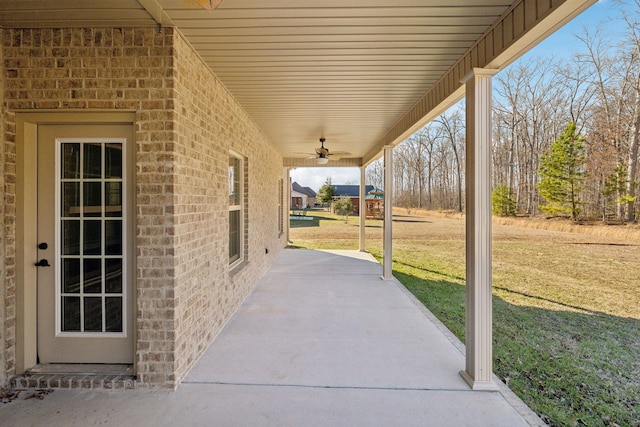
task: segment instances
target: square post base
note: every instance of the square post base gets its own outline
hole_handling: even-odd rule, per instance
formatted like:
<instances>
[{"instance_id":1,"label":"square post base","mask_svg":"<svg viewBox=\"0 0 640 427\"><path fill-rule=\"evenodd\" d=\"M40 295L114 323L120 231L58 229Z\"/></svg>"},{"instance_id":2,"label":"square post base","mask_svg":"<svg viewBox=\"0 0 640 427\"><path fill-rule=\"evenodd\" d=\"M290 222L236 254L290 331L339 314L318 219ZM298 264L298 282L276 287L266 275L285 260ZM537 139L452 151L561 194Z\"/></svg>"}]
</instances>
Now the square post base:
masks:
<instances>
[{"instance_id":1,"label":"square post base","mask_svg":"<svg viewBox=\"0 0 640 427\"><path fill-rule=\"evenodd\" d=\"M460 371L460 374L465 381L469 385L472 390L477 391L497 391L500 389L494 381L476 381L468 372L464 371Z\"/></svg>"}]
</instances>

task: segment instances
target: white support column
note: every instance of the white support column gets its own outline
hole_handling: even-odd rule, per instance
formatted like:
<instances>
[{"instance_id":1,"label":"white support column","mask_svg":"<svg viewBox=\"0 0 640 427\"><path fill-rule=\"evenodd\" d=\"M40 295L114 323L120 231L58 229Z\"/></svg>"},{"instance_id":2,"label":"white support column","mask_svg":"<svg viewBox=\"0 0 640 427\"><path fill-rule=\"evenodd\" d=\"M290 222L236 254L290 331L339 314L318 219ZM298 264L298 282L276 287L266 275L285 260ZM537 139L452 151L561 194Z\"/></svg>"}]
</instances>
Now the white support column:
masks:
<instances>
[{"instance_id":1,"label":"white support column","mask_svg":"<svg viewBox=\"0 0 640 427\"><path fill-rule=\"evenodd\" d=\"M291 200L291 184L290 168L285 168L284 179L284 184L286 189L285 194L286 201L284 201L284 205L285 211L284 210L285 218L286 240L287 244L291 243L290 234L290 222Z\"/></svg>"},{"instance_id":2,"label":"white support column","mask_svg":"<svg viewBox=\"0 0 640 427\"><path fill-rule=\"evenodd\" d=\"M384 151L384 227L383 250L383 279L388 280L392 279L392 212L393 203L392 199L393 189L393 146L385 146Z\"/></svg>"},{"instance_id":3,"label":"white support column","mask_svg":"<svg viewBox=\"0 0 640 427\"><path fill-rule=\"evenodd\" d=\"M461 81L466 84L466 370L460 373L474 390L495 390L498 386L493 382L492 363L492 303L491 192L491 80L496 71L476 68Z\"/></svg>"},{"instance_id":4,"label":"white support column","mask_svg":"<svg viewBox=\"0 0 640 427\"><path fill-rule=\"evenodd\" d=\"M365 230L366 208L366 166L360 166L360 188L359 211L359 249L362 253L366 251L365 244Z\"/></svg>"}]
</instances>

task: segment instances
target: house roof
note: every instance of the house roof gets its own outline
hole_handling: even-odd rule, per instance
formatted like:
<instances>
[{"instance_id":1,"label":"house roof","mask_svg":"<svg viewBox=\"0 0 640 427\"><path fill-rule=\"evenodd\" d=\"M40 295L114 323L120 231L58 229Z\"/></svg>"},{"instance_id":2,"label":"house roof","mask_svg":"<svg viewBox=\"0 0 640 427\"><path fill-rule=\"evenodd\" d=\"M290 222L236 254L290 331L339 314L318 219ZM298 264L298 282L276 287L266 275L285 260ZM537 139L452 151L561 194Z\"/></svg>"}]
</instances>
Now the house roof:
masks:
<instances>
[{"instance_id":1,"label":"house roof","mask_svg":"<svg viewBox=\"0 0 640 427\"><path fill-rule=\"evenodd\" d=\"M328 166L362 166L380 156L384 147L397 144L464 96L464 87L461 80L475 68L502 69L597 0L295 0L223 0L215 10L205 10L211 3L201 0L70 0L46 1L2 0L0 4L0 28L35 28L169 26L177 29L260 128L283 157L284 167L318 166L313 158L321 137L326 138L325 148L348 153Z\"/></svg>"},{"instance_id":2,"label":"house roof","mask_svg":"<svg viewBox=\"0 0 640 427\"><path fill-rule=\"evenodd\" d=\"M335 189L335 193L334 197L339 197L343 196L352 197L360 197L360 185L333 185L334 189ZM369 193L375 187L372 185L365 185L365 193Z\"/></svg>"},{"instance_id":3,"label":"house roof","mask_svg":"<svg viewBox=\"0 0 640 427\"><path fill-rule=\"evenodd\" d=\"M302 194L308 195L306 196L310 197L316 197L316 192L309 187L303 187L296 182L292 182L292 190Z\"/></svg>"}]
</instances>

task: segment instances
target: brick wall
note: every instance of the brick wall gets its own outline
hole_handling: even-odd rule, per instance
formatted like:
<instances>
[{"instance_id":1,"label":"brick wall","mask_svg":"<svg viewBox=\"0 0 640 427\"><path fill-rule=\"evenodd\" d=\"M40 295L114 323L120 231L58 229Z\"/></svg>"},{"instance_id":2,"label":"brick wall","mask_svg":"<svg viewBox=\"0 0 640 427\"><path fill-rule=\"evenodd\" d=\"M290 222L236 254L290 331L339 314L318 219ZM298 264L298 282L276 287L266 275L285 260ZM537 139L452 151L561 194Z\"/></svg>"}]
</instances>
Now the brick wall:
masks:
<instances>
[{"instance_id":1,"label":"brick wall","mask_svg":"<svg viewBox=\"0 0 640 427\"><path fill-rule=\"evenodd\" d=\"M14 113L24 109L99 109L136 111L136 296L137 342L136 359L140 385L173 387L177 385L265 271L271 260L285 244L283 236L277 236L277 183L282 174L282 159L276 155L260 131L178 34L171 29L126 29L77 29L5 30L3 34L3 68L5 95L3 104L5 155L5 200L13 200L16 192L10 178L15 179L15 144ZM227 155L230 148L248 158L248 263L231 276L228 267ZM5 258L6 331L15 324L15 282L11 249L14 244L15 230L11 228L11 204L5 203ZM6 333L5 372L12 374L14 370L15 342Z\"/></svg>"},{"instance_id":2,"label":"brick wall","mask_svg":"<svg viewBox=\"0 0 640 427\"><path fill-rule=\"evenodd\" d=\"M2 224L2 233L0 233L0 365L4 368L8 368L6 357L8 352L4 350L8 348L7 341L8 332L6 323L7 317L6 311L7 305L6 297L7 293L6 260L6 247L7 225L5 219L5 208L7 204L5 188L5 146L3 137L0 152L0 200L2 200L0 207L0 224ZM4 73L0 73L0 129L4 134L5 122L4 118L5 114L4 91ZM7 382L7 369L0 369L0 386ZM0 64L3 60L3 49L0 43ZM0 40L4 35L4 31L0 28Z\"/></svg>"},{"instance_id":3,"label":"brick wall","mask_svg":"<svg viewBox=\"0 0 640 427\"><path fill-rule=\"evenodd\" d=\"M233 312L265 272L271 258L286 243L278 236L277 215L278 181L282 173L282 159L273 153L273 148L262 133L186 43L178 37L175 44L175 106L176 116L175 185L174 192L176 200L175 227L176 373L178 379L183 376L206 348ZM247 262L236 272L230 275L228 257L228 163L230 149L245 157L247 203L246 216L248 231ZM265 254L267 246L271 248L270 254Z\"/></svg>"},{"instance_id":4,"label":"brick wall","mask_svg":"<svg viewBox=\"0 0 640 427\"><path fill-rule=\"evenodd\" d=\"M0 301L2 305L0 309L0 335L0 341L3 351L0 360L5 368L0 375L0 380L5 383L9 375L15 371L16 358L15 351L16 329L16 251L15 240L16 202L15 194L16 190L16 156L14 114L7 108L5 84L9 76L3 72L0 78L0 95L2 119L3 142L0 154L0 169L2 173L0 179L2 183L0 191L2 196L3 204L0 213L2 220L2 242L0 250L2 254L2 273L0 277ZM8 32L1 29L2 41L7 37ZM5 50L3 45L0 56L4 63Z\"/></svg>"}]
</instances>

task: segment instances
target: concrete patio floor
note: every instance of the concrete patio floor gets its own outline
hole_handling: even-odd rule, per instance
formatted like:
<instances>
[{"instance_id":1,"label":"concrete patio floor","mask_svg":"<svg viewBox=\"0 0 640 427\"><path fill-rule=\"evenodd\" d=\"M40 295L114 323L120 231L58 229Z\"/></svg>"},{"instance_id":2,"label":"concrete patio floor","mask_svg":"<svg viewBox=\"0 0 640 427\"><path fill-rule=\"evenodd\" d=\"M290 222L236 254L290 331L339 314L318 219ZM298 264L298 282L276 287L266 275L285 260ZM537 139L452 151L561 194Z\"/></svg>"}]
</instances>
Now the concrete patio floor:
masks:
<instances>
[{"instance_id":1,"label":"concrete patio floor","mask_svg":"<svg viewBox=\"0 0 640 427\"><path fill-rule=\"evenodd\" d=\"M115 425L122 426L514 426L545 425L500 382L500 391L472 391L458 373L464 366L463 346L410 294L395 280L381 280L381 266L368 254L355 251L317 251L288 249L283 252L175 392L57 390L43 399L19 400L0 406L0 425L23 426Z\"/></svg>"}]
</instances>

